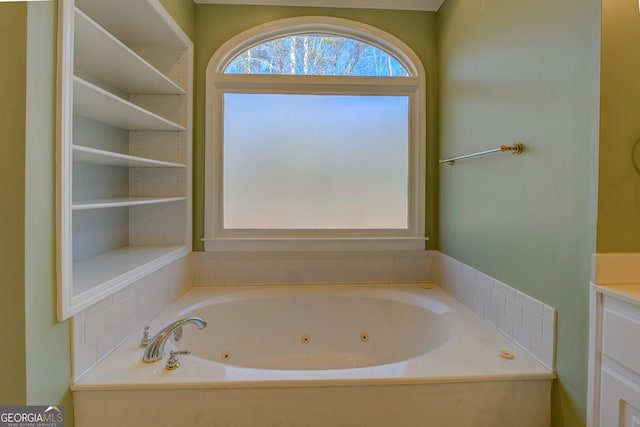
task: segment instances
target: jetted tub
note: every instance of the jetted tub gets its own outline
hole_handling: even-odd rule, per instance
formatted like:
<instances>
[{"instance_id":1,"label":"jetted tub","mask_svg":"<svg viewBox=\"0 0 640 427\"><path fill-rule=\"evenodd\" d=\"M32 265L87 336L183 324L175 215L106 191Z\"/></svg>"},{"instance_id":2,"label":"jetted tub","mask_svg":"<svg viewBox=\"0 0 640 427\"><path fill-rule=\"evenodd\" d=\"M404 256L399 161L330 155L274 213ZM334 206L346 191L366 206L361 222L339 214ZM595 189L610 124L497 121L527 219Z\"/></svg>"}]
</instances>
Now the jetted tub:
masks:
<instances>
[{"instance_id":1,"label":"jetted tub","mask_svg":"<svg viewBox=\"0 0 640 427\"><path fill-rule=\"evenodd\" d=\"M178 317L198 316L207 320L209 326L200 332L194 327L186 327L181 341L176 344L179 348L191 350L194 356L232 365L260 369L291 370L327 370L368 367L404 361L432 351L448 341L450 333L449 323L444 316L451 308L434 299L381 288L364 290L356 288L342 289L338 292L329 288L319 289L310 294L308 289L293 288L273 290L237 294L227 298L211 298L179 313Z\"/></svg>"},{"instance_id":2,"label":"jetted tub","mask_svg":"<svg viewBox=\"0 0 640 427\"><path fill-rule=\"evenodd\" d=\"M141 361L143 350L137 347L141 335L132 337L73 385L77 426L274 426L475 426L547 426L550 419L550 391L553 374L516 345L434 285L388 286L343 285L325 286L242 286L193 288L149 324L152 334L177 319L199 315L209 323L203 331L190 324L184 325L182 339L168 342L165 350L190 349L192 354L180 356L181 367L172 371L164 370L166 360L148 365Z\"/></svg>"}]
</instances>

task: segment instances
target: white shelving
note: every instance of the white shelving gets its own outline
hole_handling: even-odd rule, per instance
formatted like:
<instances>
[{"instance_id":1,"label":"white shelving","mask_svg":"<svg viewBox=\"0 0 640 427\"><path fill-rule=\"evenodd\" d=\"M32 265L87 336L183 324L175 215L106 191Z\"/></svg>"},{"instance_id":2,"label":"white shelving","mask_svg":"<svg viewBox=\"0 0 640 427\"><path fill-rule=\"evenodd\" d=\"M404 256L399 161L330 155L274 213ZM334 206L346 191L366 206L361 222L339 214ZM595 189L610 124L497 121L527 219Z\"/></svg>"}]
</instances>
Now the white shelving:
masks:
<instances>
[{"instance_id":1,"label":"white shelving","mask_svg":"<svg viewBox=\"0 0 640 427\"><path fill-rule=\"evenodd\" d=\"M60 0L58 184L58 318L67 318L190 252L191 248L191 136L193 53L192 43L157 0Z\"/></svg>"},{"instance_id":2,"label":"white shelving","mask_svg":"<svg viewBox=\"0 0 640 427\"><path fill-rule=\"evenodd\" d=\"M179 86L155 68L144 59L108 32L82 11L75 8L75 29L76 35L74 48L75 67L81 69L102 80L108 81L119 89L127 93L144 94L171 94L184 95L185 91Z\"/></svg>"},{"instance_id":3,"label":"white shelving","mask_svg":"<svg viewBox=\"0 0 640 427\"><path fill-rule=\"evenodd\" d=\"M74 211L79 210L105 209L110 208L148 205L180 201L184 201L186 197L125 197L121 198L114 198L90 200L84 200L73 204L72 208Z\"/></svg>"},{"instance_id":4,"label":"white shelving","mask_svg":"<svg viewBox=\"0 0 640 427\"><path fill-rule=\"evenodd\" d=\"M185 131L184 127L142 108L131 102L109 92L75 75L73 90L74 109L78 115L123 129L129 130L152 131Z\"/></svg>"},{"instance_id":5,"label":"white shelving","mask_svg":"<svg viewBox=\"0 0 640 427\"><path fill-rule=\"evenodd\" d=\"M92 300L100 299L111 294L113 289L121 287L122 283L131 283L156 270L159 263L163 265L179 257L188 254L189 250L183 246L127 246L74 263L74 277L79 284L76 290L77 296L75 305L82 309L92 304Z\"/></svg>"},{"instance_id":6,"label":"white shelving","mask_svg":"<svg viewBox=\"0 0 640 427\"><path fill-rule=\"evenodd\" d=\"M188 165L171 162L168 162L123 154L87 147L73 145L73 160L79 162L112 166L131 167L155 167L178 168L186 168Z\"/></svg>"}]
</instances>

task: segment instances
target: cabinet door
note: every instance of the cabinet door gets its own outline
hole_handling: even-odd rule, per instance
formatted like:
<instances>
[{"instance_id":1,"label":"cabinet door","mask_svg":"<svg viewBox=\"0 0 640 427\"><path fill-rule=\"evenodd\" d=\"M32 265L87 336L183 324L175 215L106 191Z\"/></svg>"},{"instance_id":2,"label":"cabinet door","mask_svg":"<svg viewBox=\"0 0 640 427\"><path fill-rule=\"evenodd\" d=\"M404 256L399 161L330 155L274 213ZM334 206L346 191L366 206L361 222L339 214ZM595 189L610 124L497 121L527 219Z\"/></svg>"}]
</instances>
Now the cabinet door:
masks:
<instances>
[{"instance_id":1,"label":"cabinet door","mask_svg":"<svg viewBox=\"0 0 640 427\"><path fill-rule=\"evenodd\" d=\"M608 367L602 369L600 422L599 426L606 427L640 427L640 383L636 381L637 379Z\"/></svg>"}]
</instances>

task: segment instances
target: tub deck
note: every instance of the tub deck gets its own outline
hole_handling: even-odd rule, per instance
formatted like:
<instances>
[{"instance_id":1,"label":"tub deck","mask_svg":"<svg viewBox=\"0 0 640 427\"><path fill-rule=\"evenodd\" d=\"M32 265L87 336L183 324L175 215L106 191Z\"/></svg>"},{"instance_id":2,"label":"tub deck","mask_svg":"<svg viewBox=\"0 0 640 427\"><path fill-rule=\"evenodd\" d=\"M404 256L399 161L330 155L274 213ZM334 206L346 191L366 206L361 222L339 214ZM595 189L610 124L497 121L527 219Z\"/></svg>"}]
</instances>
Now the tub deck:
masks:
<instances>
[{"instance_id":1,"label":"tub deck","mask_svg":"<svg viewBox=\"0 0 640 427\"><path fill-rule=\"evenodd\" d=\"M435 285L429 285L427 290L420 285L387 286L383 288L405 293L407 298L427 296L445 304L452 309L448 317L454 331L453 336L441 347L418 357L394 363L351 369L308 370L258 369L241 367L212 361L192 356L181 356L181 368L174 371L165 371L163 362L146 364L141 361L143 350L138 347L140 335L131 336L114 351L72 385L73 392L105 390L157 390L234 388L346 386L363 385L401 385L536 380L551 381L556 375L525 351ZM240 287L194 287L150 323L152 333L177 318L187 309L206 299L223 298L245 292L256 292L256 286ZM296 287L295 292L306 292L305 286L311 286L314 292L331 292L331 286L320 287L312 285ZM513 355L512 359L502 358L503 351ZM365 289L368 285L354 285L353 288ZM274 286L263 288L266 293ZM167 353L173 345L168 342ZM378 289L382 286L369 286Z\"/></svg>"},{"instance_id":2,"label":"tub deck","mask_svg":"<svg viewBox=\"0 0 640 427\"><path fill-rule=\"evenodd\" d=\"M361 426L372 427L494 427L499 426L546 427L550 425L550 394L554 373L535 360L526 352L436 286L391 286L409 299L428 296L451 308L447 318L454 332L444 345L425 354L395 363L352 369L310 370L251 369L183 355L181 368L167 372L161 362L150 365L141 362L142 351L138 346L139 336L132 336L73 385L75 423L77 427L173 427L177 425L193 427L259 427L266 426L293 427ZM151 323L151 331L156 330L174 320L196 303L213 296L222 298L240 292L256 292L256 288L193 288ZM499 356L502 351L512 353L513 360ZM312 288L296 287L294 292L302 292Z\"/></svg>"}]
</instances>

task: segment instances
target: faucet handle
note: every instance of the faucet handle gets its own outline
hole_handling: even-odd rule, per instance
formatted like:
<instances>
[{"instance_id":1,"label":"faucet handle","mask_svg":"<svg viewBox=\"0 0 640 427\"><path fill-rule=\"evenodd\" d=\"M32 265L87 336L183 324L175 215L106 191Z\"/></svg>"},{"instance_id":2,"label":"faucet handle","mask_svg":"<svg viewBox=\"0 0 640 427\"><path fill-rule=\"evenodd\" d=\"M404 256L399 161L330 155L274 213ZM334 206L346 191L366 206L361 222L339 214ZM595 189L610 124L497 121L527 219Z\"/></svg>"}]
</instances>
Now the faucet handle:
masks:
<instances>
[{"instance_id":1,"label":"faucet handle","mask_svg":"<svg viewBox=\"0 0 640 427\"><path fill-rule=\"evenodd\" d=\"M147 325L145 325L142 338L139 345L140 348L146 348L150 340L149 335L149 326Z\"/></svg>"},{"instance_id":2,"label":"faucet handle","mask_svg":"<svg viewBox=\"0 0 640 427\"><path fill-rule=\"evenodd\" d=\"M174 370L180 367L180 363L177 356L180 355L186 355L191 354L191 351L187 349L187 350L174 351L170 351L170 356L167 361L165 368L167 370Z\"/></svg>"}]
</instances>

